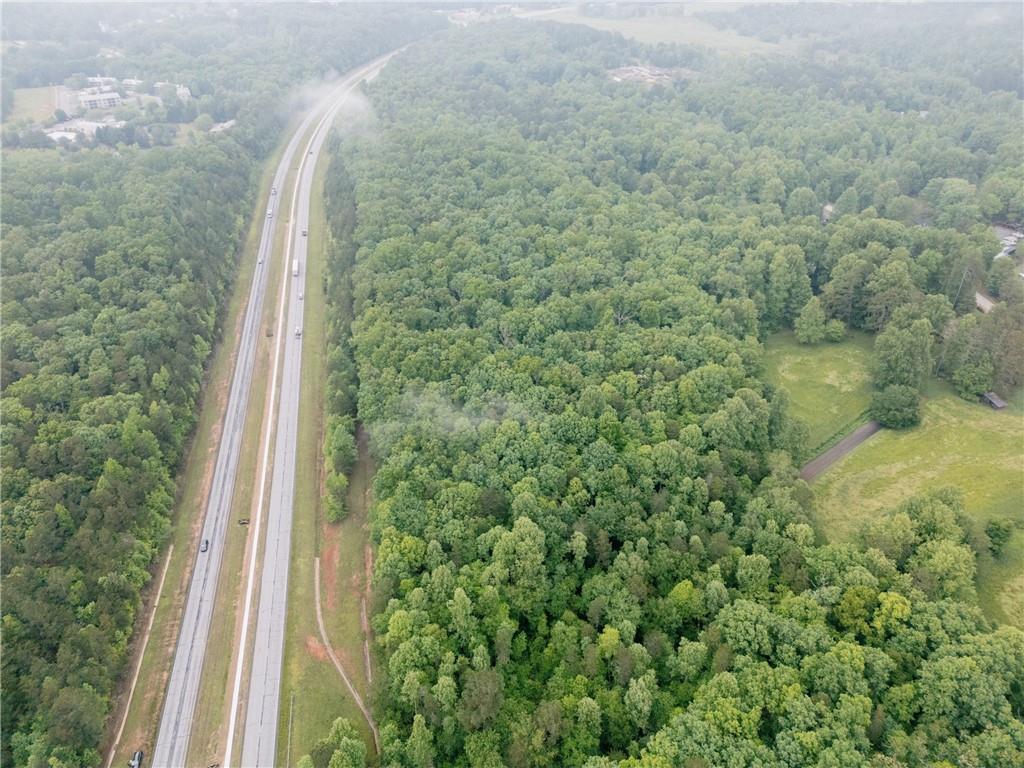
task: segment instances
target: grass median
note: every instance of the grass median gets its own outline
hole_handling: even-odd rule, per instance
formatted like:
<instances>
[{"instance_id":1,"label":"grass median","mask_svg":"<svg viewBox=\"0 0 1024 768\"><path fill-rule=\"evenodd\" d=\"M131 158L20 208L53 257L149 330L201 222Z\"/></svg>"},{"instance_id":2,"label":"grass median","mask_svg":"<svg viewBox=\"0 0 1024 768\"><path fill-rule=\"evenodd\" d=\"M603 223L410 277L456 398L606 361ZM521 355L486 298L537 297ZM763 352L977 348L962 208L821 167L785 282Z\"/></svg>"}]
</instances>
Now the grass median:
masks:
<instances>
[{"instance_id":1,"label":"grass median","mask_svg":"<svg viewBox=\"0 0 1024 768\"><path fill-rule=\"evenodd\" d=\"M259 339L247 420L241 449L231 519L248 518L254 522L248 526L233 525L220 576L215 614L218 618L210 633L202 682L193 723L193 735L189 752L189 764L209 765L222 759L226 743L235 671L237 663L249 560L246 556L248 539L255 533L254 519L259 498L260 463L266 430L276 427L276 402L268 402L271 377L279 374L272 369L277 337L263 333ZM312 131L311 126L303 136L278 193L278 221L271 253L271 267L261 320L261 329L271 328L276 335L281 285L289 276L286 254L293 195L300 165L305 156L304 147ZM238 756L243 740L240 725L244 723L244 697L238 715L234 752ZM250 622L249 642L251 643L258 613L258 590L260 574L257 570L257 582ZM249 550L249 557L263 558L264 544L254 551ZM248 663L243 670L243 686L248 686ZM272 450L267 461L274 460Z\"/></svg>"}]
</instances>

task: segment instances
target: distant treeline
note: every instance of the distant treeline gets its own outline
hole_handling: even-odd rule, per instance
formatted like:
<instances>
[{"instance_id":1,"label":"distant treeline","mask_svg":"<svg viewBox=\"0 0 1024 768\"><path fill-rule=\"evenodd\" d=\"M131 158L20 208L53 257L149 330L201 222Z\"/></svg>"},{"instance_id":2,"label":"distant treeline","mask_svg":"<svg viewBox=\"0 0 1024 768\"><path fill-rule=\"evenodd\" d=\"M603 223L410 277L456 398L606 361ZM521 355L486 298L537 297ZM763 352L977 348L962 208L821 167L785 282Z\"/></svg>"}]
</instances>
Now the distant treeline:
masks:
<instances>
[{"instance_id":1,"label":"distant treeline","mask_svg":"<svg viewBox=\"0 0 1024 768\"><path fill-rule=\"evenodd\" d=\"M214 5L114 4L33 4L5 3L2 31L4 42L3 94L11 88L59 84L75 75L101 75L152 82L165 81L187 85L194 98L187 104L150 105L142 124L187 122L198 114L208 114L216 123L236 119L250 130L263 120L275 125L264 137L262 151L274 140L287 115L301 104L302 91L295 88L348 70L388 49L379 45L382 40L395 41L395 47L447 25L442 15L395 3L378 5L373 9L315 4ZM17 134L8 129L4 144L17 143ZM48 146L49 138L33 136L36 146ZM118 137L130 144L136 137Z\"/></svg>"},{"instance_id":2,"label":"distant treeline","mask_svg":"<svg viewBox=\"0 0 1024 768\"><path fill-rule=\"evenodd\" d=\"M787 41L831 58L829 67L840 77L875 81L875 88L884 88L890 83L901 83L904 100L926 99L961 79L986 92L1003 90L1024 96L1024 54L1018 44L1024 34L1024 19L1015 5L1006 3L978 2L928 5L869 3L821 6L812 4L776 4L752 5L726 11L705 11L698 16L721 27L771 42ZM851 67L844 64L843 58L856 57ZM927 81L917 76L927 70Z\"/></svg>"}]
</instances>

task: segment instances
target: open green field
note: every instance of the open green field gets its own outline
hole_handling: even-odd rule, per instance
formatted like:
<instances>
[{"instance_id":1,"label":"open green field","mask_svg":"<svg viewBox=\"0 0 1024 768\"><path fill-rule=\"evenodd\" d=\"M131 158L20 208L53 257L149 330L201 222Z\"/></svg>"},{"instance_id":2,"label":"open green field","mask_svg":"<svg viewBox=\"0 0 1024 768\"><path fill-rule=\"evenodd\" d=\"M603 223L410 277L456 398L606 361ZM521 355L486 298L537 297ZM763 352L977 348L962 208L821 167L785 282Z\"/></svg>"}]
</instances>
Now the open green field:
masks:
<instances>
[{"instance_id":1,"label":"open green field","mask_svg":"<svg viewBox=\"0 0 1024 768\"><path fill-rule=\"evenodd\" d=\"M943 384L932 381L924 403L921 426L905 431L884 430L835 464L814 483L819 527L830 540L852 539L862 522L929 488L952 484L964 490L967 513L981 528L992 518L1008 518L1024 524L1024 413L1018 395L1009 409L997 412L983 405L964 401ZM979 559L978 589L981 605L990 617L1024 626L1024 530L1017 529L998 562L985 557Z\"/></svg>"},{"instance_id":2,"label":"open green field","mask_svg":"<svg viewBox=\"0 0 1024 768\"><path fill-rule=\"evenodd\" d=\"M54 90L52 86L43 86L34 88L23 88L15 89L13 105L9 114L4 116L4 122L10 122L25 119L35 122L41 122L51 117L54 112Z\"/></svg>"},{"instance_id":3,"label":"open green field","mask_svg":"<svg viewBox=\"0 0 1024 768\"><path fill-rule=\"evenodd\" d=\"M174 138L174 146L183 146L187 145L193 141L193 137L202 135L204 132L197 128L194 120L193 122L181 124L177 126L177 131Z\"/></svg>"},{"instance_id":4,"label":"open green field","mask_svg":"<svg viewBox=\"0 0 1024 768\"><path fill-rule=\"evenodd\" d=\"M618 32L627 37L651 44L674 43L703 46L722 53L746 55L753 54L783 53L787 51L786 46L739 35L729 30L720 29L691 15L674 14L641 16L626 18L614 18L582 15L576 6L559 9L556 13L535 14L538 20L583 24L605 31Z\"/></svg>"},{"instance_id":5,"label":"open green field","mask_svg":"<svg viewBox=\"0 0 1024 768\"><path fill-rule=\"evenodd\" d=\"M790 397L790 413L805 422L809 429L809 447L814 455L865 420L871 397L870 364L873 346L873 336L860 332L853 332L840 344L799 345L791 331L775 333L765 341L765 368L768 381L786 390Z\"/></svg>"}]
</instances>

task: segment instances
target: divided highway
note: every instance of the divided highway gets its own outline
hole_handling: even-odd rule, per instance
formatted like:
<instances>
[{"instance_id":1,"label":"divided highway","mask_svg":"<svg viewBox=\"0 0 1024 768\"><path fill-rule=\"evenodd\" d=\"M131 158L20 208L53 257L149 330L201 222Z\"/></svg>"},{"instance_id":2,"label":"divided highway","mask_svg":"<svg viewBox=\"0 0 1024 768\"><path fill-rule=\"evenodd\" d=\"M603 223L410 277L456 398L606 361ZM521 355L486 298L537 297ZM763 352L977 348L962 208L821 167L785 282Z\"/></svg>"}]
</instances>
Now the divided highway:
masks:
<instances>
[{"instance_id":1,"label":"divided highway","mask_svg":"<svg viewBox=\"0 0 1024 768\"><path fill-rule=\"evenodd\" d=\"M305 283L310 198L317 159L337 111L362 80L376 75L386 64L389 55L357 71L346 79L342 95L317 126L310 140L300 168L292 201L293 211L286 255L289 268L288 308L283 337L284 353L280 398L277 415L272 479L267 517L266 544L262 560L262 573L240 765L250 768L274 768L276 759L289 570L300 388L303 309L302 297ZM224 763L230 765L231 738Z\"/></svg>"},{"instance_id":2,"label":"divided highway","mask_svg":"<svg viewBox=\"0 0 1024 768\"><path fill-rule=\"evenodd\" d=\"M297 151L305 151L292 204L291 228L284 281L289 284L290 297L284 355L285 363L269 513L266 562L260 600L251 691L255 696L248 710L243 766L273 766L290 539L299 389L301 338L295 331L301 327L302 304L298 297L304 276L309 198L315 161L332 118L360 80L381 70L387 57L355 71L312 108L290 140L276 170L266 212L229 395L207 507L162 712L152 763L155 768L178 768L187 765L188 748L199 690L232 504L265 295L279 213L278 199ZM301 265L298 280L292 274L290 259L298 259ZM304 138L319 117L312 139L303 145Z\"/></svg>"}]
</instances>

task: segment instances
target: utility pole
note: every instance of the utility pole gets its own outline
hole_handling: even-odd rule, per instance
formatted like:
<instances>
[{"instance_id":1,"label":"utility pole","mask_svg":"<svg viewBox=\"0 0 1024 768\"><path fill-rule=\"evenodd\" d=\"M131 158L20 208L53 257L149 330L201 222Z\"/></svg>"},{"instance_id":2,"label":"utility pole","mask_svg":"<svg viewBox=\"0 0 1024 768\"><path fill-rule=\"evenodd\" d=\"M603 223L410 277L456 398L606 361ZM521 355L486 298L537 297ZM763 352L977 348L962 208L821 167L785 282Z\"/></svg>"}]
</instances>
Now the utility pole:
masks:
<instances>
[{"instance_id":1,"label":"utility pole","mask_svg":"<svg viewBox=\"0 0 1024 768\"><path fill-rule=\"evenodd\" d=\"M957 305L957 302L967 276L971 271L971 265L969 261L965 266L960 283L953 301L954 312Z\"/></svg>"}]
</instances>

